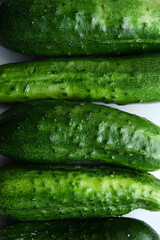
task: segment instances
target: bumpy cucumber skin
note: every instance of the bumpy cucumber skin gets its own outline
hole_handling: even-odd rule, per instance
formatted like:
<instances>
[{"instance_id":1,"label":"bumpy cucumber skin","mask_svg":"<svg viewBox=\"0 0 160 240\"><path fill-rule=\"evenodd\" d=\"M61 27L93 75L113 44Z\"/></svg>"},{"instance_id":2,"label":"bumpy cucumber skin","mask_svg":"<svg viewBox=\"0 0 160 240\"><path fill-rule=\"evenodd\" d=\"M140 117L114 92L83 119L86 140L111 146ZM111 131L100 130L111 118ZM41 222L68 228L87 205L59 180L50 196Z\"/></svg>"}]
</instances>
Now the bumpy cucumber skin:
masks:
<instances>
[{"instance_id":1,"label":"bumpy cucumber skin","mask_svg":"<svg viewBox=\"0 0 160 240\"><path fill-rule=\"evenodd\" d=\"M54 59L39 61L23 63L9 64L0 66L0 102L9 102L28 101L40 99L59 99L82 100L112 102L123 104L138 102L151 102L160 100L160 54L152 54L150 55L143 55L131 57L105 58L72 58Z\"/></svg>"},{"instance_id":2,"label":"bumpy cucumber skin","mask_svg":"<svg viewBox=\"0 0 160 240\"><path fill-rule=\"evenodd\" d=\"M0 208L1 214L9 218L22 221L48 220L74 218L103 217L119 216L127 213L134 209L141 208L154 211L160 211L160 181L153 176L149 174L126 169L118 169L110 167L71 166L65 166L27 165L23 166L15 166L2 169L0 173Z\"/></svg>"},{"instance_id":3,"label":"bumpy cucumber skin","mask_svg":"<svg viewBox=\"0 0 160 240\"><path fill-rule=\"evenodd\" d=\"M152 171L160 169L160 128L146 119L115 109L108 107L85 102L78 102L46 100L31 102L21 104L7 111L0 116L0 153L21 160L34 162L51 163L66 163L74 161L92 161L116 164L146 171Z\"/></svg>"},{"instance_id":4,"label":"bumpy cucumber skin","mask_svg":"<svg viewBox=\"0 0 160 240\"><path fill-rule=\"evenodd\" d=\"M1 2L0 11L0 40L1 44L13 50L27 54L50 56L89 55L124 54L146 52L151 52L160 50L160 41L159 36L160 22L159 18L160 6L159 1L155 0L130 0L126 1L122 0L107 0L87 0L84 2L80 1L62 0L55 1L49 0L44 1L24 0L5 0Z\"/></svg>"},{"instance_id":5,"label":"bumpy cucumber skin","mask_svg":"<svg viewBox=\"0 0 160 240\"><path fill-rule=\"evenodd\" d=\"M51 222L36 222L20 223L8 226L0 230L0 236L1 240L11 240L20 239L31 240L29 239L36 240L52 239L59 240L79 240L77 239L86 240L121 240L159 240L158 234L153 230L150 226L143 222L135 219L127 218L111 218L109 219L98 219L76 220L53 221Z\"/></svg>"}]
</instances>

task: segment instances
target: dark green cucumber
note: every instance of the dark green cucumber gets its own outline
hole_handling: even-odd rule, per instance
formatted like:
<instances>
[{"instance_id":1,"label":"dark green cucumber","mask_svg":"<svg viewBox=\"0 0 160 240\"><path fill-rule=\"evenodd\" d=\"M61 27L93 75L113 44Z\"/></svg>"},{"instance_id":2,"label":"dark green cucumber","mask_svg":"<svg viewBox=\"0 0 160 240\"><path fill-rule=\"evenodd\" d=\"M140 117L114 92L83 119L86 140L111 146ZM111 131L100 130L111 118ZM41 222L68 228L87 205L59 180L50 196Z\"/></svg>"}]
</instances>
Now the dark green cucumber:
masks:
<instances>
[{"instance_id":1,"label":"dark green cucumber","mask_svg":"<svg viewBox=\"0 0 160 240\"><path fill-rule=\"evenodd\" d=\"M45 222L35 222L19 223L12 225L6 227L0 230L0 240L13 240L18 239L31 240L47 240L51 239L56 240L98 240L96 239L103 240L159 240L158 234L147 224L142 221L134 219L128 218L113 218L107 219L98 219L76 220L69 220Z\"/></svg>"},{"instance_id":2,"label":"dark green cucumber","mask_svg":"<svg viewBox=\"0 0 160 240\"><path fill-rule=\"evenodd\" d=\"M0 102L9 102L26 101L51 98L58 99L85 100L94 101L116 102L120 104L124 104L136 102L148 102L160 100L160 54L153 54L149 55L143 55L131 57L107 58L72 58L54 59L39 61L22 63L10 64L0 66Z\"/></svg>"},{"instance_id":3,"label":"dark green cucumber","mask_svg":"<svg viewBox=\"0 0 160 240\"><path fill-rule=\"evenodd\" d=\"M93 55L122 54L129 54L134 53L160 51L160 22L159 18L160 4L158 0L106 0L84 0L86 1L70 0L41 0L37 1L33 0L1 0L0 11L0 40L1 44L13 50L27 54L50 56L81 55Z\"/></svg>"},{"instance_id":4,"label":"dark green cucumber","mask_svg":"<svg viewBox=\"0 0 160 240\"><path fill-rule=\"evenodd\" d=\"M73 161L93 161L116 164L146 171L152 171L160 169L160 127L143 118L112 108L85 102L78 102L46 100L24 103L13 108L0 115L0 152L4 155L26 161L48 163L65 163Z\"/></svg>"},{"instance_id":5,"label":"dark green cucumber","mask_svg":"<svg viewBox=\"0 0 160 240\"><path fill-rule=\"evenodd\" d=\"M33 165L16 166L0 169L0 213L8 218L23 221L48 220L74 218L103 217L119 216L127 213L135 209L140 208L155 211L160 211L160 181L150 174L122 168L96 166L75 166L73 165L59 166Z\"/></svg>"}]
</instances>

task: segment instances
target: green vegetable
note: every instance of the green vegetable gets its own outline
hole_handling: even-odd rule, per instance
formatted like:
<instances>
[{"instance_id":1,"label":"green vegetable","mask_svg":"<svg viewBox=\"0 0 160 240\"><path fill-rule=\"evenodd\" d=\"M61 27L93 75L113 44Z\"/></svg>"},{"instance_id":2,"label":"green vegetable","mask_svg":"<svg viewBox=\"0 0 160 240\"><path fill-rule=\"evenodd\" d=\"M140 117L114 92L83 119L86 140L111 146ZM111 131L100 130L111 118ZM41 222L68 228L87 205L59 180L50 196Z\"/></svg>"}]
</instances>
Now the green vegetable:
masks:
<instances>
[{"instance_id":1,"label":"green vegetable","mask_svg":"<svg viewBox=\"0 0 160 240\"><path fill-rule=\"evenodd\" d=\"M141 118L118 110L103 106L94 105L90 103L82 103L50 101L41 101L35 102L25 103L7 111L1 115L0 122L0 149L2 153L12 157L24 160L42 162L67 162L77 160L89 160L115 163L145 170L154 170L158 168L160 164L159 157L159 151L160 131L159 127L148 121Z\"/></svg>"},{"instance_id":2,"label":"green vegetable","mask_svg":"<svg viewBox=\"0 0 160 240\"><path fill-rule=\"evenodd\" d=\"M117 102L115 103L125 104L135 102L148 102L160 100L160 54L153 54L149 55L143 55L131 57L107 58L61 58L39 61L22 63L10 64L0 66L0 101L3 102L29 101L31 100L52 98L57 99L85 100L94 101Z\"/></svg>"},{"instance_id":3,"label":"green vegetable","mask_svg":"<svg viewBox=\"0 0 160 240\"><path fill-rule=\"evenodd\" d=\"M159 1L155 0L130 0L126 1L122 0L91 0L80 1L64 0L37 0L39 1L31 0L1 0L0 13L0 40L1 44L13 50L27 54L50 56L83 55L95 55L97 56L111 54L127 54L145 52L156 52L160 50L160 39L159 35L160 25L159 16L160 8Z\"/></svg>"},{"instance_id":4,"label":"green vegetable","mask_svg":"<svg viewBox=\"0 0 160 240\"><path fill-rule=\"evenodd\" d=\"M152 171L160 169L160 128L147 120L131 114L108 107L82 102L58 101L46 100L24 103L19 105L11 109L0 115L0 153L20 160L35 162L50 163L65 163L73 161L92 161L116 164L146 171Z\"/></svg>"},{"instance_id":5,"label":"green vegetable","mask_svg":"<svg viewBox=\"0 0 160 240\"><path fill-rule=\"evenodd\" d=\"M49 222L36 222L20 223L8 226L0 230L0 240L13 240L17 239L34 240L47 240L51 239L56 240L79 240L77 239L86 240L121 240L159 240L158 234L153 230L150 226L143 222L135 219L125 218L112 218L108 219L98 219L76 220L55 221Z\"/></svg>"},{"instance_id":6,"label":"green vegetable","mask_svg":"<svg viewBox=\"0 0 160 240\"><path fill-rule=\"evenodd\" d=\"M137 208L141 208L153 211L160 211L160 181L153 176L147 173L137 172L133 170L129 170L124 168L120 169L114 167L74 166L67 166L28 165L3 168L0 172L0 211L2 215L12 219L24 221L47 220L73 218L104 217L117 216L125 214Z\"/></svg>"}]
</instances>

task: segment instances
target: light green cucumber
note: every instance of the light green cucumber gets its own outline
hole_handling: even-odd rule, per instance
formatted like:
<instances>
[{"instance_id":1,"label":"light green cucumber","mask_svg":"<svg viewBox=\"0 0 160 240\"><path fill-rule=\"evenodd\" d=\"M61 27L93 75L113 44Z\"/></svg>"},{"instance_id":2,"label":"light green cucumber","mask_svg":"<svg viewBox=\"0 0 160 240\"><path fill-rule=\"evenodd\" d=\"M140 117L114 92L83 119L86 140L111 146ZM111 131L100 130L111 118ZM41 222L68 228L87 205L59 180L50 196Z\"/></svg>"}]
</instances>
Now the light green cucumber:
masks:
<instances>
[{"instance_id":1,"label":"light green cucumber","mask_svg":"<svg viewBox=\"0 0 160 240\"><path fill-rule=\"evenodd\" d=\"M0 41L3 46L22 53L34 55L53 56L65 56L90 55L99 56L111 54L132 54L144 52L156 52L160 50L160 22L159 18L160 8L160 4L158 0L91 0L80 1L78 0L44 0L20 0L1 0L0 11Z\"/></svg>"},{"instance_id":2,"label":"light green cucumber","mask_svg":"<svg viewBox=\"0 0 160 240\"><path fill-rule=\"evenodd\" d=\"M116 164L146 171L152 171L160 169L160 128L149 121L138 116L134 115L108 107L85 102L56 101L52 100L45 100L20 104L0 115L0 153L20 160L29 162L54 163L66 163L74 161L90 161Z\"/></svg>"},{"instance_id":3,"label":"light green cucumber","mask_svg":"<svg viewBox=\"0 0 160 240\"><path fill-rule=\"evenodd\" d=\"M21 223L13 224L4 228L0 229L0 236L1 240L13 240L18 239L31 240L51 240L49 239L58 240L79 240L77 239L86 240L121 240L159 240L158 234L147 224L142 221L134 219L128 218L105 218L103 219L69 220L60 221L40 222L33 222Z\"/></svg>"},{"instance_id":4,"label":"light green cucumber","mask_svg":"<svg viewBox=\"0 0 160 240\"><path fill-rule=\"evenodd\" d=\"M74 218L103 217L119 216L127 213L137 208L141 208L153 211L160 211L160 181L150 174L122 168L94 166L53 166L33 164L32 165L16 166L0 169L0 213L8 218L23 221L48 220Z\"/></svg>"},{"instance_id":5,"label":"light green cucumber","mask_svg":"<svg viewBox=\"0 0 160 240\"><path fill-rule=\"evenodd\" d=\"M81 100L94 101L113 102L123 104L138 102L145 102L160 101L160 54L150 54L131 57L105 58L56 58L47 60L21 63L8 64L0 66L0 102L9 102L28 101L42 99L60 99Z\"/></svg>"}]
</instances>

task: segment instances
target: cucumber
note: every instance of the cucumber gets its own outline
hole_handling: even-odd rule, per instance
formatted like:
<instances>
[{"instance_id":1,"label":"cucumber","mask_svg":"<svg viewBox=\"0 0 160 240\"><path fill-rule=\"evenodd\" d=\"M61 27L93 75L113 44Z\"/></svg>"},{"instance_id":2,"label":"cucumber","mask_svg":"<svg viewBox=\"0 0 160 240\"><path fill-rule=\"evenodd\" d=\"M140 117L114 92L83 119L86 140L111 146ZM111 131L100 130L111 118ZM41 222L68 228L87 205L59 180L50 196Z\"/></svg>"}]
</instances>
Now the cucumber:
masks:
<instances>
[{"instance_id":1,"label":"cucumber","mask_svg":"<svg viewBox=\"0 0 160 240\"><path fill-rule=\"evenodd\" d=\"M54 166L31 164L33 165L16 166L0 169L0 211L3 216L14 220L27 221L63 219L72 218L105 217L118 216L126 214L135 209L140 208L155 211L160 211L160 181L150 174L122 168L98 166L80 166L68 165Z\"/></svg>"},{"instance_id":2,"label":"cucumber","mask_svg":"<svg viewBox=\"0 0 160 240\"><path fill-rule=\"evenodd\" d=\"M159 240L158 234L147 224L142 221L134 219L128 218L112 218L108 219L98 219L76 220L69 220L46 222L35 222L19 223L8 226L0 230L0 240L13 240L17 239L34 240L47 240L51 239L58 240L79 240L77 239L86 240L121 240Z\"/></svg>"},{"instance_id":3,"label":"cucumber","mask_svg":"<svg viewBox=\"0 0 160 240\"><path fill-rule=\"evenodd\" d=\"M58 99L85 100L93 101L116 102L114 103L124 104L136 102L148 102L160 100L160 54L152 54L130 57L106 58L58 58L40 61L12 64L8 64L0 66L0 102L7 102L29 101L33 100L53 98Z\"/></svg>"},{"instance_id":4,"label":"cucumber","mask_svg":"<svg viewBox=\"0 0 160 240\"><path fill-rule=\"evenodd\" d=\"M28 102L19 105L7 111L0 115L0 153L10 157L29 162L54 163L66 163L74 161L92 161L106 163L116 164L145 171L152 171L160 169L160 127L143 118L112 108L85 102L77 102L50 100Z\"/></svg>"},{"instance_id":5,"label":"cucumber","mask_svg":"<svg viewBox=\"0 0 160 240\"><path fill-rule=\"evenodd\" d=\"M5 155L21 160L46 163L65 163L73 161L98 161L108 163L117 164L147 171L156 170L160 168L160 159L159 155L160 151L160 128L152 123L140 117L108 107L96 105L91 103L62 101L45 100L43 101L30 102L18 105L14 108L7 111L0 116L0 152Z\"/></svg>"},{"instance_id":6,"label":"cucumber","mask_svg":"<svg viewBox=\"0 0 160 240\"><path fill-rule=\"evenodd\" d=\"M49 56L60 56L95 55L95 56L115 54L128 54L146 52L156 52L160 50L160 39L159 35L160 23L159 19L160 5L158 0L130 0L126 1L122 0L87 0L83 1L61 0L57 1L53 0L41 0L37 1L33 0L1 0L0 13L0 40L1 44L8 48L25 54Z\"/></svg>"}]
</instances>

